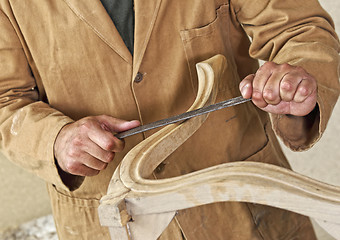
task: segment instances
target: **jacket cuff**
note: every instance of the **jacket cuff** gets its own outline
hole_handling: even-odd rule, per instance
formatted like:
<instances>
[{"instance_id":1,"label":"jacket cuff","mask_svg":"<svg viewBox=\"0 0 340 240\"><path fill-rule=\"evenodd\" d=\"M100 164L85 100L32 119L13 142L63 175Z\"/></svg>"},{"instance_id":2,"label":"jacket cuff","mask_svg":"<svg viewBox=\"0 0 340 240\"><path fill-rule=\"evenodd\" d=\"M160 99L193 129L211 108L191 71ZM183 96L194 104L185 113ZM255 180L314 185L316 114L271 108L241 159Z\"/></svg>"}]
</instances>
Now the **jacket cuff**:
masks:
<instances>
[{"instance_id":1,"label":"jacket cuff","mask_svg":"<svg viewBox=\"0 0 340 240\"><path fill-rule=\"evenodd\" d=\"M339 95L339 91L330 89L320 84L318 86L318 97L317 104L315 108L311 113L306 116L302 117L293 116L289 115L281 115L271 114L271 119L274 131L277 135L287 147L294 151L302 151L310 149L315 143L317 143L322 136L327 126L328 122L330 118L336 102ZM324 102L326 98L328 101Z\"/></svg>"},{"instance_id":2,"label":"jacket cuff","mask_svg":"<svg viewBox=\"0 0 340 240\"><path fill-rule=\"evenodd\" d=\"M306 116L302 117L289 115L285 115L271 114L271 119L274 130L276 134L282 141L289 148L294 151L301 151L306 150L310 148L321 138L322 132L320 129L321 122L320 119L320 112L318 104L311 113Z\"/></svg>"},{"instance_id":3,"label":"jacket cuff","mask_svg":"<svg viewBox=\"0 0 340 240\"><path fill-rule=\"evenodd\" d=\"M65 118L59 119L56 124L54 129L51 130L47 140L49 144L47 151L48 160L50 167L46 168L46 176L41 176L45 181L49 182L57 187L67 191L73 191L80 187L83 182L84 177L72 175L67 173L60 169L54 156L54 144L57 137L59 133L64 126L73 122L70 118L66 117Z\"/></svg>"},{"instance_id":4,"label":"jacket cuff","mask_svg":"<svg viewBox=\"0 0 340 240\"><path fill-rule=\"evenodd\" d=\"M83 182L85 178L85 177L70 174L62 170L58 164L57 160L55 157L54 150L54 146L56 139L58 136L62 128L68 124L72 123L74 121L69 121L68 119L64 119L67 121L63 121L61 122L61 126L58 130L57 133L53 133L51 141L54 144L51 146L52 150L52 155L49 155L54 163L53 167L53 171L55 175L55 168L57 171L58 176L56 176L56 179L52 182L56 183L54 185L64 190L73 191L79 188Z\"/></svg>"}]
</instances>

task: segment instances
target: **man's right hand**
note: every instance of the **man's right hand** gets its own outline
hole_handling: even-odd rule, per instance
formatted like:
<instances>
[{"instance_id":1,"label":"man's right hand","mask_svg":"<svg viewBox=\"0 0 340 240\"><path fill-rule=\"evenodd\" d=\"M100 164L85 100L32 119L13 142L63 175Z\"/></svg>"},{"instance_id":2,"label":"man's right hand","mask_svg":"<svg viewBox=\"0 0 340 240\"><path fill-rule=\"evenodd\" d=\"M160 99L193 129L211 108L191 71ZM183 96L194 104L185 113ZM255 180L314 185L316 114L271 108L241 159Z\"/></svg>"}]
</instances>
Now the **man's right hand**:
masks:
<instances>
[{"instance_id":1,"label":"man's right hand","mask_svg":"<svg viewBox=\"0 0 340 240\"><path fill-rule=\"evenodd\" d=\"M124 142L115 137L114 134L115 133L131 129L140 125L139 121L126 121L103 115L101 116L94 116L84 118L63 127L57 137L54 146L54 155L60 168L65 172L73 175L84 176L93 176L98 174L102 170L106 168L108 164L113 160L116 152L121 152L124 147Z\"/></svg>"}]
</instances>

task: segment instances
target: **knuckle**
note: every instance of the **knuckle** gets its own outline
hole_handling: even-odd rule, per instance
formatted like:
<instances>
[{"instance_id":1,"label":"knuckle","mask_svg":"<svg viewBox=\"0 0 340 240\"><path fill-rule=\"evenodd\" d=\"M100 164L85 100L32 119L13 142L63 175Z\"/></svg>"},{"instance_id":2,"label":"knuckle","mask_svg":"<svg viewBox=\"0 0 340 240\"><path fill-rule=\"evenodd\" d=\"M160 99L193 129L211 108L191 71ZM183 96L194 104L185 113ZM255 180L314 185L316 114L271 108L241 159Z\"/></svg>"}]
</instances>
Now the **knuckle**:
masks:
<instances>
[{"instance_id":1,"label":"knuckle","mask_svg":"<svg viewBox=\"0 0 340 240\"><path fill-rule=\"evenodd\" d=\"M276 67L277 65L276 63L272 62L267 62L263 64L259 69L261 71L267 71L272 69Z\"/></svg>"},{"instance_id":2,"label":"knuckle","mask_svg":"<svg viewBox=\"0 0 340 240\"><path fill-rule=\"evenodd\" d=\"M81 132L86 132L90 130L93 126L93 124L92 120L88 119L84 119L84 121L83 121L79 124L79 128Z\"/></svg>"},{"instance_id":3,"label":"knuckle","mask_svg":"<svg viewBox=\"0 0 340 240\"><path fill-rule=\"evenodd\" d=\"M298 93L302 96L308 96L310 93L309 89L303 86L300 86L298 89Z\"/></svg>"},{"instance_id":4,"label":"knuckle","mask_svg":"<svg viewBox=\"0 0 340 240\"><path fill-rule=\"evenodd\" d=\"M265 90L263 94L264 98L268 100L273 101L277 99L277 94L275 94L272 90L268 89L269 90Z\"/></svg>"},{"instance_id":5,"label":"knuckle","mask_svg":"<svg viewBox=\"0 0 340 240\"><path fill-rule=\"evenodd\" d=\"M65 165L66 170L70 173L73 174L79 173L78 172L79 168L78 168L77 164L73 161L68 161Z\"/></svg>"},{"instance_id":6,"label":"knuckle","mask_svg":"<svg viewBox=\"0 0 340 240\"><path fill-rule=\"evenodd\" d=\"M288 80L285 80L281 82L281 89L286 92L289 92L293 90L293 86L292 82Z\"/></svg>"},{"instance_id":7,"label":"knuckle","mask_svg":"<svg viewBox=\"0 0 340 240\"><path fill-rule=\"evenodd\" d=\"M75 147L79 147L83 145L83 143L82 138L78 135L76 136L72 139L72 143L71 146Z\"/></svg>"},{"instance_id":8,"label":"knuckle","mask_svg":"<svg viewBox=\"0 0 340 240\"><path fill-rule=\"evenodd\" d=\"M297 66L295 67L296 71L303 73L303 74L307 74L304 68L300 66Z\"/></svg>"},{"instance_id":9,"label":"knuckle","mask_svg":"<svg viewBox=\"0 0 340 240\"><path fill-rule=\"evenodd\" d=\"M281 70L286 71L290 70L292 67L291 65L287 63L284 63L280 65Z\"/></svg>"},{"instance_id":10,"label":"knuckle","mask_svg":"<svg viewBox=\"0 0 340 240\"><path fill-rule=\"evenodd\" d=\"M267 104L267 103L263 98L263 96L261 92L254 92L252 97L253 103L257 106L261 108L266 106Z\"/></svg>"},{"instance_id":11,"label":"knuckle","mask_svg":"<svg viewBox=\"0 0 340 240\"><path fill-rule=\"evenodd\" d=\"M80 154L77 148L73 147L69 149L68 152L68 156L72 157L70 158L75 158L79 157Z\"/></svg>"},{"instance_id":12,"label":"knuckle","mask_svg":"<svg viewBox=\"0 0 340 240\"><path fill-rule=\"evenodd\" d=\"M104 150L109 151L113 150L115 146L115 142L111 140L108 140L104 141Z\"/></svg>"},{"instance_id":13,"label":"knuckle","mask_svg":"<svg viewBox=\"0 0 340 240\"><path fill-rule=\"evenodd\" d=\"M257 91L254 91L253 94L252 99L256 101L262 101L263 99L263 97L261 93Z\"/></svg>"},{"instance_id":14,"label":"knuckle","mask_svg":"<svg viewBox=\"0 0 340 240\"><path fill-rule=\"evenodd\" d=\"M266 103L270 104L274 104L274 105L278 104L281 100L279 93L274 91L271 89L267 90L265 90L263 94L264 99Z\"/></svg>"}]
</instances>

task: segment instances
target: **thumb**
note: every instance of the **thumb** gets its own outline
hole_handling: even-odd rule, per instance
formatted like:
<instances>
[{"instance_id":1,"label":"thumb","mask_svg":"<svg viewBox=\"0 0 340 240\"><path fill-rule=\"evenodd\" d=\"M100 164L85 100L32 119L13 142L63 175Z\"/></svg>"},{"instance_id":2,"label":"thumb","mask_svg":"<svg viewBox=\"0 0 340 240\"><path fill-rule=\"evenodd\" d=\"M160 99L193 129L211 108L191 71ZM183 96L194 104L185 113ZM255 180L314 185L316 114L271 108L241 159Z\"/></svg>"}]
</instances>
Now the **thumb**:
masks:
<instances>
[{"instance_id":1,"label":"thumb","mask_svg":"<svg viewBox=\"0 0 340 240\"><path fill-rule=\"evenodd\" d=\"M244 98L251 98L253 90L252 83L254 79L255 75L253 74L251 74L247 76L240 82L239 87L241 93Z\"/></svg>"},{"instance_id":2,"label":"thumb","mask_svg":"<svg viewBox=\"0 0 340 240\"><path fill-rule=\"evenodd\" d=\"M138 126L140 125L140 122L137 120L128 121L120 119L105 115L101 115L103 116L98 116L98 120L100 121L101 125L102 128L107 131L114 132L120 132L125 131Z\"/></svg>"}]
</instances>

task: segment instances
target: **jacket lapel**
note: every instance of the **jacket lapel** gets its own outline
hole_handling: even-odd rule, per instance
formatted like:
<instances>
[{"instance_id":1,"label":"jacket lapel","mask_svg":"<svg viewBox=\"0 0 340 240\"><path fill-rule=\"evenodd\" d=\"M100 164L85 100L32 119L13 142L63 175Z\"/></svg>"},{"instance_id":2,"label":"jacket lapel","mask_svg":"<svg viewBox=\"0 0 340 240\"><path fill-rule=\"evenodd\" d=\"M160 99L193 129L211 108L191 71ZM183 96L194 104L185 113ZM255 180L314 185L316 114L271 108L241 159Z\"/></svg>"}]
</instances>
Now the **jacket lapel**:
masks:
<instances>
[{"instance_id":1,"label":"jacket lapel","mask_svg":"<svg viewBox=\"0 0 340 240\"><path fill-rule=\"evenodd\" d=\"M133 66L133 75L134 77L137 73L141 64L144 54L152 32L154 26L156 21L162 0L145 0L143 1L135 1L134 5L135 11L135 36Z\"/></svg>"},{"instance_id":2,"label":"jacket lapel","mask_svg":"<svg viewBox=\"0 0 340 240\"><path fill-rule=\"evenodd\" d=\"M83 21L107 44L119 55L128 63L132 64L132 58L131 54L125 44L116 28L113 23L110 17L101 3L100 0L64 0L73 12Z\"/></svg>"}]
</instances>

